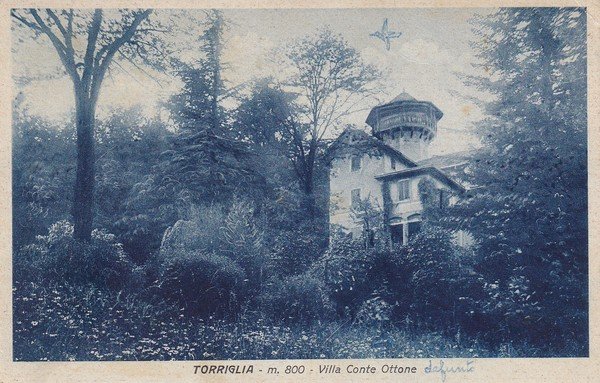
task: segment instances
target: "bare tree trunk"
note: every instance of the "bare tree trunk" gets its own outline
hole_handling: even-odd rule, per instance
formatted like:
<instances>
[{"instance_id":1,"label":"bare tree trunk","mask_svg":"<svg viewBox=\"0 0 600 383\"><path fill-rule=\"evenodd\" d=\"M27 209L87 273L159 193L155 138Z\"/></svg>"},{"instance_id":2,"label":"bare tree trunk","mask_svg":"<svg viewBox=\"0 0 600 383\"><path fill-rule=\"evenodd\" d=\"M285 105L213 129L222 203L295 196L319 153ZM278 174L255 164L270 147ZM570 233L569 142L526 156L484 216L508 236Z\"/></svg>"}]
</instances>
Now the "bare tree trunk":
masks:
<instances>
[{"instance_id":1,"label":"bare tree trunk","mask_svg":"<svg viewBox=\"0 0 600 383\"><path fill-rule=\"evenodd\" d=\"M80 96L77 101L76 110L77 154L77 166L72 215L74 222L74 238L84 241L89 241L91 237L92 226L93 222L93 201L95 174L94 136L95 116L95 102L86 98L85 96Z\"/></svg>"}]
</instances>

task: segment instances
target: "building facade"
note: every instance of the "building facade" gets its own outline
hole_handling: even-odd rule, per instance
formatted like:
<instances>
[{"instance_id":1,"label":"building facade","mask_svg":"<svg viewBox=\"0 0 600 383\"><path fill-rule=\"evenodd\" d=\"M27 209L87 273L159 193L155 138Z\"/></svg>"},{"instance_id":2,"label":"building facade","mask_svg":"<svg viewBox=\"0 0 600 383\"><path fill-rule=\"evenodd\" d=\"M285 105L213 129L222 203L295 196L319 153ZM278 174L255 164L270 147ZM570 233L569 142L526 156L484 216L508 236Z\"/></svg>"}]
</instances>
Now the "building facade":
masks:
<instances>
[{"instance_id":1,"label":"building facade","mask_svg":"<svg viewBox=\"0 0 600 383\"><path fill-rule=\"evenodd\" d=\"M372 130L372 135L357 129L346 129L329 148L329 187L330 195L329 208L330 224L356 237L364 234L365 226L362 209L366 206L380 212L391 242L403 244L420 229L421 215L423 208L419 187L422 180L426 179L433 186L441 201L449 195L456 199L465 189L450 175L452 170L463 166L464 162L454 158L446 160L440 157L431 158L428 154L429 144L437 134L437 123L444 115L435 105L427 101L419 101L406 93L402 93L390 102L372 109L366 121Z\"/></svg>"}]
</instances>

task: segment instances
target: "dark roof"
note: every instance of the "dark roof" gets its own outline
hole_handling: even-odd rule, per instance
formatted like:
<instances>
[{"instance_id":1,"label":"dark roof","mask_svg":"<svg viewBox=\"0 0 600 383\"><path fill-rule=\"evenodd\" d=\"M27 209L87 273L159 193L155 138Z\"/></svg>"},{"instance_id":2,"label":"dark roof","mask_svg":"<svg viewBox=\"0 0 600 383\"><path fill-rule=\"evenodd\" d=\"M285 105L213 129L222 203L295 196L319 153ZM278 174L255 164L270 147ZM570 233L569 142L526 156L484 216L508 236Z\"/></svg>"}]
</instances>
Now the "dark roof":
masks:
<instances>
[{"instance_id":1,"label":"dark roof","mask_svg":"<svg viewBox=\"0 0 600 383\"><path fill-rule=\"evenodd\" d=\"M419 161L418 160L418 165L424 167L429 166L433 166L437 168L442 169L464 164L470 161L471 157L477 152L474 150L468 150L466 151L456 152L443 155L432 156L432 157Z\"/></svg>"},{"instance_id":2,"label":"dark roof","mask_svg":"<svg viewBox=\"0 0 600 383\"><path fill-rule=\"evenodd\" d=\"M432 166L424 167L419 166L398 171L382 174L374 177L377 179L383 180L408 178L417 175L428 174L442 182L461 193L465 191L465 188L450 178L440 170Z\"/></svg>"},{"instance_id":3,"label":"dark roof","mask_svg":"<svg viewBox=\"0 0 600 383\"><path fill-rule=\"evenodd\" d=\"M427 105L434 109L436 119L439 120L443 117L443 112L436 106L431 102L427 101L423 101L417 100L409 94L405 92L403 92L396 97L390 102L373 107L367 117L366 122L369 126L374 126L377 113L377 110L382 109L395 108L400 106L419 105Z\"/></svg>"},{"instance_id":4,"label":"dark roof","mask_svg":"<svg viewBox=\"0 0 600 383\"><path fill-rule=\"evenodd\" d=\"M398 95L393 99L392 99L391 103L395 102L404 101L417 101L414 97L407 93L407 92L404 91Z\"/></svg>"},{"instance_id":5,"label":"dark roof","mask_svg":"<svg viewBox=\"0 0 600 383\"><path fill-rule=\"evenodd\" d=\"M340 135L327 149L327 157L332 158L335 156L334 152L343 147L343 142L346 137L351 134L359 137L363 143L369 146L375 147L391 156L408 167L414 167L419 166L399 151L386 144L382 141L362 130L348 127Z\"/></svg>"}]
</instances>

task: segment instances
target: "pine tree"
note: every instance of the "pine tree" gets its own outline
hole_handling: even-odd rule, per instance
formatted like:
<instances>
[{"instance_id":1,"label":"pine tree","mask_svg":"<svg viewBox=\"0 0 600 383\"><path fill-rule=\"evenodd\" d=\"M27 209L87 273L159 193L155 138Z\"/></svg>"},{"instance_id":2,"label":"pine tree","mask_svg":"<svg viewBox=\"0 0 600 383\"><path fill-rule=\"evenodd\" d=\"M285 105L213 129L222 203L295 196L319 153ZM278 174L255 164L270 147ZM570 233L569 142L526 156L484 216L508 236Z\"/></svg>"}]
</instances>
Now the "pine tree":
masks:
<instances>
[{"instance_id":1,"label":"pine tree","mask_svg":"<svg viewBox=\"0 0 600 383\"><path fill-rule=\"evenodd\" d=\"M236 193L244 193L245 187L257 181L256 176L245 163L249 153L247 146L236 138L228 113L222 106L222 100L230 95L222 76L224 65L222 61L223 35L226 22L220 10L207 11L206 28L200 39L202 57L193 64L188 64L180 61L175 64L178 68L177 74L183 82L183 89L170 100L171 113L178 129L171 149L166 153L161 182L188 202L201 203L226 200Z\"/></svg>"},{"instance_id":2,"label":"pine tree","mask_svg":"<svg viewBox=\"0 0 600 383\"><path fill-rule=\"evenodd\" d=\"M495 315L507 338L525 336L545 343L551 347L560 347L568 338L585 344L587 337L587 206L586 99L586 16L583 8L512 8L499 10L494 16L479 20L475 32L481 39L476 44L486 76L469 79L482 89L493 93L495 100L487 104L487 112L491 117L482 123L480 130L484 148L472 161L473 180L480 188L474 191L474 196L460 203L447 220L451 225L468 228L478 241L477 270L486 276L489 297L481 309Z\"/></svg>"}]
</instances>

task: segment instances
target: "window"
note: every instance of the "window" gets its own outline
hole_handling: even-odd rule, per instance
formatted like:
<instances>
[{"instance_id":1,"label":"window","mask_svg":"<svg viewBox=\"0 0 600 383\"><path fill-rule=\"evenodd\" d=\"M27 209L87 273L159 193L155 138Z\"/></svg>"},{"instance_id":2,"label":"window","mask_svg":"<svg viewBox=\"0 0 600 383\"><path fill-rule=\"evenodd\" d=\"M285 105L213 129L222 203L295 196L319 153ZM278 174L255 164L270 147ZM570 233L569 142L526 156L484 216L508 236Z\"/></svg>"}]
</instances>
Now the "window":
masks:
<instances>
[{"instance_id":1,"label":"window","mask_svg":"<svg viewBox=\"0 0 600 383\"><path fill-rule=\"evenodd\" d=\"M396 170L396 160L393 158L390 159L391 163L390 161L391 165L391 169L393 170Z\"/></svg>"},{"instance_id":2,"label":"window","mask_svg":"<svg viewBox=\"0 0 600 383\"><path fill-rule=\"evenodd\" d=\"M351 207L355 208L359 205L361 200L360 193L360 189L355 189L351 190Z\"/></svg>"},{"instance_id":3,"label":"window","mask_svg":"<svg viewBox=\"0 0 600 383\"><path fill-rule=\"evenodd\" d=\"M413 221L415 222L409 222L408 225L408 237L411 238L415 235L420 232L421 226L421 222L417 221Z\"/></svg>"},{"instance_id":4,"label":"window","mask_svg":"<svg viewBox=\"0 0 600 383\"><path fill-rule=\"evenodd\" d=\"M403 231L404 225L400 224L396 224L398 225L394 225L390 226L391 243L396 244L402 245L404 241L404 235Z\"/></svg>"},{"instance_id":5,"label":"window","mask_svg":"<svg viewBox=\"0 0 600 383\"><path fill-rule=\"evenodd\" d=\"M361 156L355 155L351 157L351 171L354 172L359 171L361 167Z\"/></svg>"},{"instance_id":6,"label":"window","mask_svg":"<svg viewBox=\"0 0 600 383\"><path fill-rule=\"evenodd\" d=\"M403 180L398 183L398 201L402 201L410 199L410 180Z\"/></svg>"}]
</instances>

